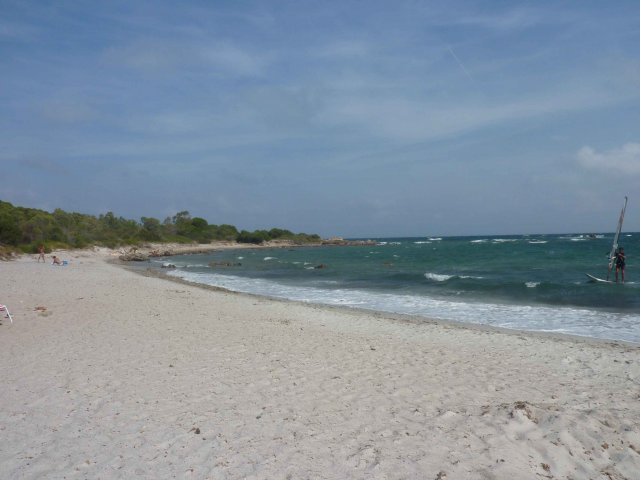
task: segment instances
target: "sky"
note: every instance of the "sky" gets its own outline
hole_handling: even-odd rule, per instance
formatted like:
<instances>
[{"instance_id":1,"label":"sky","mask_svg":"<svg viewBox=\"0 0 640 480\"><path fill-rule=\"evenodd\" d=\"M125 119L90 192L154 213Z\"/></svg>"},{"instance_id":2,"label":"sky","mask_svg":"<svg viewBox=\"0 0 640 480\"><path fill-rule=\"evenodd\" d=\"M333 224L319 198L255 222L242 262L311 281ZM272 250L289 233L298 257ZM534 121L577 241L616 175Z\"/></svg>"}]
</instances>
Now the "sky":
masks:
<instances>
[{"instance_id":1,"label":"sky","mask_svg":"<svg viewBox=\"0 0 640 480\"><path fill-rule=\"evenodd\" d=\"M613 232L626 194L630 198L624 230L640 231L640 2L630 1L304 1L56 1L0 0L0 200L53 212L55 208L96 215L110 211L125 218L155 217L161 220L184 210L213 224L231 224L246 230L280 228L326 236L360 237Z\"/></svg>"}]
</instances>

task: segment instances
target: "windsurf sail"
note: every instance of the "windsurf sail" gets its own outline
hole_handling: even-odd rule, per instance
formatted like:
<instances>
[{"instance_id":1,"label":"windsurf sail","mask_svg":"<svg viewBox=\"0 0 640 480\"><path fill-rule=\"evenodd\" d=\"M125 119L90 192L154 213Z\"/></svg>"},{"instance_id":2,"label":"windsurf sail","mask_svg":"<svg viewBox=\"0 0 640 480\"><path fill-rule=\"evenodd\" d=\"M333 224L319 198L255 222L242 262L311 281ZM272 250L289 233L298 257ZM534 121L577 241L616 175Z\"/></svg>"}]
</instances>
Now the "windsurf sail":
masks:
<instances>
[{"instance_id":1,"label":"windsurf sail","mask_svg":"<svg viewBox=\"0 0 640 480\"><path fill-rule=\"evenodd\" d=\"M625 198L624 205L621 211L618 223L611 250L609 256L609 262L608 267L607 280L609 280L609 277L615 262L615 260L618 248L618 241L619 237L622 227L624 219L625 212L627 205L628 198L626 195Z\"/></svg>"}]
</instances>

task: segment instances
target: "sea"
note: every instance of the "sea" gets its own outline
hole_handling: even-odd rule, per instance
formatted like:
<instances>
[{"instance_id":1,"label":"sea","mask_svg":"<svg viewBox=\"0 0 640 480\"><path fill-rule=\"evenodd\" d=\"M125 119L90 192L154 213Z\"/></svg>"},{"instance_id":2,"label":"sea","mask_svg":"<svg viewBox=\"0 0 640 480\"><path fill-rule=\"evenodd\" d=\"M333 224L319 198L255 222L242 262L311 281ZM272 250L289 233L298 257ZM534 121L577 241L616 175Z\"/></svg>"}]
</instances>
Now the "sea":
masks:
<instances>
[{"instance_id":1,"label":"sea","mask_svg":"<svg viewBox=\"0 0 640 480\"><path fill-rule=\"evenodd\" d=\"M370 246L336 246L225 250L212 253L153 258L152 264L155 269L171 264L176 266L165 273L189 281L236 291L283 299L409 315L417 319L438 319L529 331L547 332L640 343L640 262L634 259L640 252L640 233L622 233L619 242L627 254L626 280L624 284L590 282L585 273L606 279L613 234L529 235L451 237L379 238ZM612 271L610 279L616 280Z\"/></svg>"}]
</instances>

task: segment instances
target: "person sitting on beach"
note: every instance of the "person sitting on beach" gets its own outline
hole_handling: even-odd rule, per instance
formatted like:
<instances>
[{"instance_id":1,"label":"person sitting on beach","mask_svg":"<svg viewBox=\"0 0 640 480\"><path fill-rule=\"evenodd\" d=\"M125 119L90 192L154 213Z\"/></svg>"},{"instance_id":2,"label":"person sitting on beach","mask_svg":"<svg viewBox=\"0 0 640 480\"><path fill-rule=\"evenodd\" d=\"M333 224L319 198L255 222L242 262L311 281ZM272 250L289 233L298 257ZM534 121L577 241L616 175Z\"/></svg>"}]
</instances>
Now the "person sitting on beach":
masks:
<instances>
[{"instance_id":1,"label":"person sitting on beach","mask_svg":"<svg viewBox=\"0 0 640 480\"><path fill-rule=\"evenodd\" d=\"M620 247L615 256L616 271L615 272L616 283L618 283L618 272L621 272L621 279L623 284L625 281L625 263L626 259L625 257L624 248Z\"/></svg>"},{"instance_id":2,"label":"person sitting on beach","mask_svg":"<svg viewBox=\"0 0 640 480\"><path fill-rule=\"evenodd\" d=\"M52 258L53 262L51 263L54 265L58 265L62 266L63 264L63 263L60 258L54 255Z\"/></svg>"}]
</instances>

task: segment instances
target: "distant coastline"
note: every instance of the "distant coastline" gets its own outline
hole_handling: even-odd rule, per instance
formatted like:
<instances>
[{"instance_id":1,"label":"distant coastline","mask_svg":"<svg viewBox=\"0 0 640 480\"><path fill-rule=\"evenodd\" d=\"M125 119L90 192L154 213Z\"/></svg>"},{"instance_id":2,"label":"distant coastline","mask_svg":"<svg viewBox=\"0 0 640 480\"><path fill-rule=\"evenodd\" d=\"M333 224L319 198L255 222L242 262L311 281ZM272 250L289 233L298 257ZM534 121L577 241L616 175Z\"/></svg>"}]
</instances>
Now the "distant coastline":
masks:
<instances>
[{"instance_id":1,"label":"distant coastline","mask_svg":"<svg viewBox=\"0 0 640 480\"><path fill-rule=\"evenodd\" d=\"M119 259L124 262L135 261L145 261L151 258L190 254L198 254L230 249L256 249L310 247L341 246L367 246L376 245L377 242L373 240L347 240L340 237L327 238L318 242L304 243L298 243L289 239L267 241L260 244L251 244L229 241L221 241L204 244L152 243L147 243L140 246L136 246L125 249L120 249L120 253Z\"/></svg>"}]
</instances>

